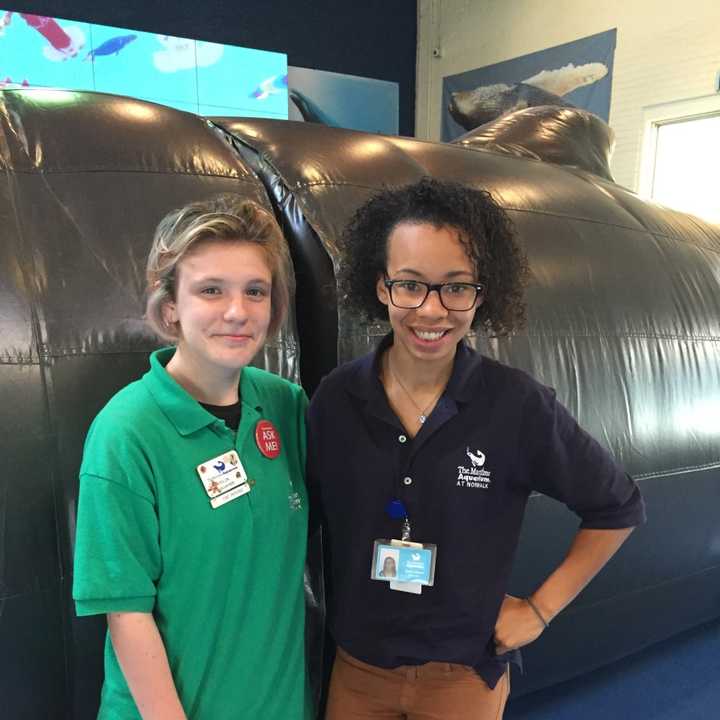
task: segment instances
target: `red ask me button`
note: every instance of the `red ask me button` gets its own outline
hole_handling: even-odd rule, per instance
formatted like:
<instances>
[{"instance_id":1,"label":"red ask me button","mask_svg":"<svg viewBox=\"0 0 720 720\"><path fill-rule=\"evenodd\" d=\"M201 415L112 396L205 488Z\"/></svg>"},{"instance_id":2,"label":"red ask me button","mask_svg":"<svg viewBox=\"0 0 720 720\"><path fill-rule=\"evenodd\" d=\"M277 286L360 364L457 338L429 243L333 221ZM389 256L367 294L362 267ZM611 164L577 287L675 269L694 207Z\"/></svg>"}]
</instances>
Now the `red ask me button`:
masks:
<instances>
[{"instance_id":1,"label":"red ask me button","mask_svg":"<svg viewBox=\"0 0 720 720\"><path fill-rule=\"evenodd\" d=\"M261 420L256 424L255 435L257 445L261 453L266 457L270 459L274 459L279 456L281 449L279 434L273 424L267 420Z\"/></svg>"}]
</instances>

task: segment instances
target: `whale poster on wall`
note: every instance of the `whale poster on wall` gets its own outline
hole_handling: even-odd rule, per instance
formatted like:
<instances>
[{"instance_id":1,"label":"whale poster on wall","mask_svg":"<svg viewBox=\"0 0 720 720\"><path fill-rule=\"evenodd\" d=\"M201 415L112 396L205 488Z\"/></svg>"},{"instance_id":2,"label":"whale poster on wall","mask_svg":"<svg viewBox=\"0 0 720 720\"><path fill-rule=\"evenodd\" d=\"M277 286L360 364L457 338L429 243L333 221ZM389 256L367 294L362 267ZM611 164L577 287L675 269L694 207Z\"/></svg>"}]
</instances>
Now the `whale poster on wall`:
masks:
<instances>
[{"instance_id":1,"label":"whale poster on wall","mask_svg":"<svg viewBox=\"0 0 720 720\"><path fill-rule=\"evenodd\" d=\"M399 88L398 83L325 71L289 66L288 71L289 101L288 119L319 123L329 126L385 134L397 134L399 125Z\"/></svg>"},{"instance_id":2,"label":"whale poster on wall","mask_svg":"<svg viewBox=\"0 0 720 720\"><path fill-rule=\"evenodd\" d=\"M616 39L616 29L608 31L492 65L443 78L442 141L449 141L508 112L536 105L554 105L578 107L592 112L607 122L609 118L612 73Z\"/></svg>"},{"instance_id":3,"label":"whale poster on wall","mask_svg":"<svg viewBox=\"0 0 720 720\"><path fill-rule=\"evenodd\" d=\"M0 10L0 88L38 86L77 90L92 90L134 97L205 115L287 118L287 58L284 54L108 26L5 10Z\"/></svg>"}]
</instances>

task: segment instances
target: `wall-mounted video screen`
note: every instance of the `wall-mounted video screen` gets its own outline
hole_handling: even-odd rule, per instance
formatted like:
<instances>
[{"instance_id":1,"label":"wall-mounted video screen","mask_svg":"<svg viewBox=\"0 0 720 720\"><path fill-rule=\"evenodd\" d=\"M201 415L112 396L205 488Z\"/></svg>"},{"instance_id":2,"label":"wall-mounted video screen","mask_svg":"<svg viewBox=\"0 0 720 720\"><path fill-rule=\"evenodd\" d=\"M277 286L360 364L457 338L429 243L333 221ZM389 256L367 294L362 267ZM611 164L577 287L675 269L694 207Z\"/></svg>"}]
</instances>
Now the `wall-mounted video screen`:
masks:
<instances>
[{"instance_id":1,"label":"wall-mounted video screen","mask_svg":"<svg viewBox=\"0 0 720 720\"><path fill-rule=\"evenodd\" d=\"M0 9L0 87L42 86L78 90L92 90L140 98L207 116L265 117L288 119L287 56L282 54L171 36Z\"/></svg>"}]
</instances>

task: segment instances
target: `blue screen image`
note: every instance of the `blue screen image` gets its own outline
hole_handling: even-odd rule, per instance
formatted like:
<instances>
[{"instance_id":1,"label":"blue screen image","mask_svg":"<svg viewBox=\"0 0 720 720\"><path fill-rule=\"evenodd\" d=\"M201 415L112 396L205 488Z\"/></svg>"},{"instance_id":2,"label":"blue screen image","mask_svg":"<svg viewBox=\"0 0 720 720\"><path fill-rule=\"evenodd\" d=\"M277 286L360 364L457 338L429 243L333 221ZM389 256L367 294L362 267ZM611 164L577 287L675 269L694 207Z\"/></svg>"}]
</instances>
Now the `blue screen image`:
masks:
<instances>
[{"instance_id":1,"label":"blue screen image","mask_svg":"<svg viewBox=\"0 0 720 720\"><path fill-rule=\"evenodd\" d=\"M128 96L155 102L202 115L288 118L287 58L284 54L108 26L4 10L0 10L0 87L38 86L77 90L90 90Z\"/></svg>"}]
</instances>

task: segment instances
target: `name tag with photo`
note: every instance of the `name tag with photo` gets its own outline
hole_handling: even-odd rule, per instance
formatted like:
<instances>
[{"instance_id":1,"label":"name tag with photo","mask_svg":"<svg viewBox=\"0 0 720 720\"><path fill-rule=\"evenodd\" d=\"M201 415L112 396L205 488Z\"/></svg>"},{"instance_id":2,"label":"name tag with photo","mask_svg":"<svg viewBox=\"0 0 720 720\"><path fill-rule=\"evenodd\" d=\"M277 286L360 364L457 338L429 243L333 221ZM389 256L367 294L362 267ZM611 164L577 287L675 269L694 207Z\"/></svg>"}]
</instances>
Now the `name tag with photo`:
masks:
<instances>
[{"instance_id":1,"label":"name tag with photo","mask_svg":"<svg viewBox=\"0 0 720 720\"><path fill-rule=\"evenodd\" d=\"M432 544L418 543L399 540L378 539L374 543L371 579L388 582L392 584L420 586L433 586L436 562L437 545ZM419 592L419 588L412 589L398 586L396 589L415 592Z\"/></svg>"}]
</instances>

